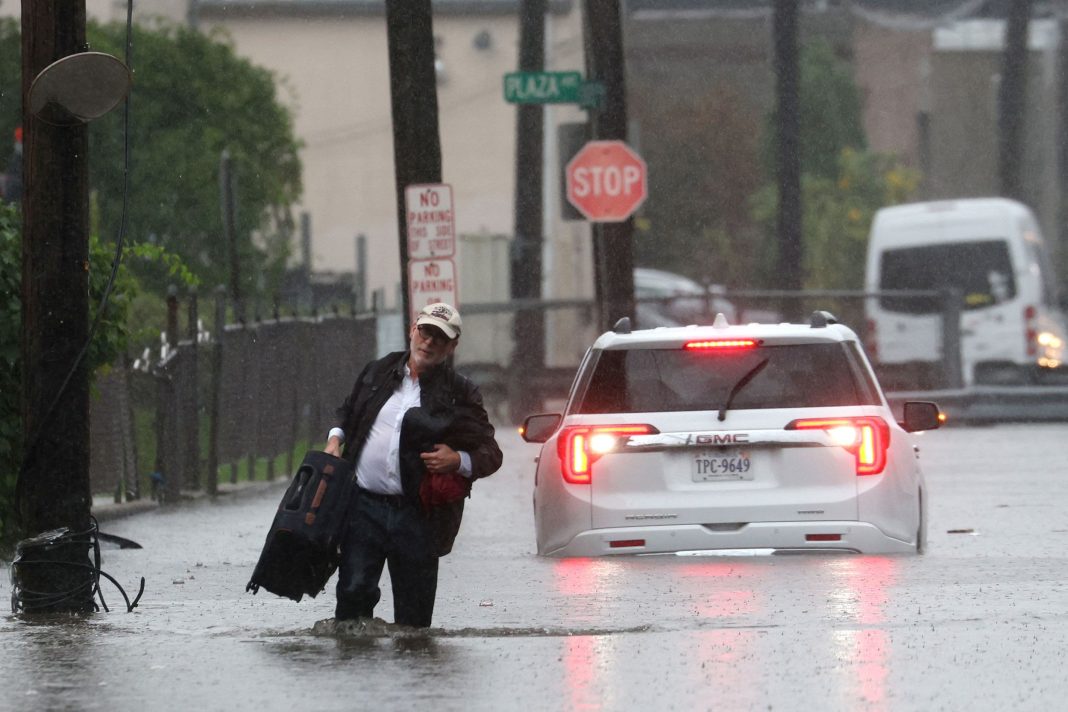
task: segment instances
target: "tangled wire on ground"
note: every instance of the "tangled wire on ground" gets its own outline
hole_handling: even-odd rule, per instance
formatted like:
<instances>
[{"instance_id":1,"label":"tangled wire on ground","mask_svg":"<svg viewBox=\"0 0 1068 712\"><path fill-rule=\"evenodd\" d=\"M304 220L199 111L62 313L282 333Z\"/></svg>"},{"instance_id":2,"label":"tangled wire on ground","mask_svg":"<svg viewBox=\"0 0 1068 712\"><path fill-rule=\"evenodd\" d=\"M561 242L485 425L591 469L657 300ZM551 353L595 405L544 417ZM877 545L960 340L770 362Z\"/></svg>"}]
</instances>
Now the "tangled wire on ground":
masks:
<instances>
[{"instance_id":1,"label":"tangled wire on ground","mask_svg":"<svg viewBox=\"0 0 1068 712\"><path fill-rule=\"evenodd\" d=\"M132 602L116 579L100 569L101 558L97 520L90 515L90 528L81 532L71 532L66 528L55 529L21 541L17 544L15 557L11 566L12 598L12 613L44 613L69 610L76 601L86 599L97 612L101 606L106 612L110 611L100 589L100 576L105 577L118 588L126 603L127 612L133 612L145 589L145 578L141 577L139 590ZM21 583L26 576L24 567L44 567L84 569L88 572L82 581L65 590L45 591L28 589ZM56 553L66 548L83 546L93 550L92 564L75 561L66 561L55 557ZM99 598L100 606L94 601L94 597Z\"/></svg>"}]
</instances>

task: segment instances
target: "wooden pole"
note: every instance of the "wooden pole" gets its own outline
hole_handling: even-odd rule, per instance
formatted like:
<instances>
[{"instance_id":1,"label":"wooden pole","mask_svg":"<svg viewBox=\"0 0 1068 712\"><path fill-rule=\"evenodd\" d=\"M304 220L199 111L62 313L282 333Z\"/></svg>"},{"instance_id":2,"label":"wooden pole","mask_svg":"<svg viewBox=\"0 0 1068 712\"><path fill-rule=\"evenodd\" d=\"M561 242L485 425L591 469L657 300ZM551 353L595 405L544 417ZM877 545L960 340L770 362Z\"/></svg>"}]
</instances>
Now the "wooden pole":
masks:
<instances>
[{"instance_id":1,"label":"wooden pole","mask_svg":"<svg viewBox=\"0 0 1068 712\"><path fill-rule=\"evenodd\" d=\"M22 93L24 140L24 171L21 305L22 417L25 463L19 475L17 509L24 532L34 534L64 527L75 533L88 531L91 501L89 482L89 370L84 359L74 367L88 338L88 131L86 125L52 126L28 112L29 91L34 78L52 62L85 49L85 0L55 3L23 0L21 9ZM78 567L89 564L88 546L77 544L62 547L49 557L59 565L19 567L23 589L42 591L77 591L47 609L54 611L87 611L93 608L92 588L83 585L92 572Z\"/></svg>"},{"instance_id":2,"label":"wooden pole","mask_svg":"<svg viewBox=\"0 0 1068 712\"><path fill-rule=\"evenodd\" d=\"M386 14L390 77L400 261L401 272L400 293L404 334L408 331L410 316L408 275L408 239L406 225L405 189L410 184L441 183L441 158L431 0L386 0Z\"/></svg>"},{"instance_id":3,"label":"wooden pole","mask_svg":"<svg viewBox=\"0 0 1068 712\"><path fill-rule=\"evenodd\" d=\"M1028 34L1031 11L1031 0L1011 0L1007 22L998 99L998 151L999 190L1002 196L1019 200L1024 198L1022 172L1024 153L1024 131L1027 114Z\"/></svg>"},{"instance_id":4,"label":"wooden pole","mask_svg":"<svg viewBox=\"0 0 1068 712\"><path fill-rule=\"evenodd\" d=\"M584 9L588 79L602 83L604 90L604 104L601 109L590 113L592 139L626 141L628 128L625 77L625 59L623 50L621 0L585 0ZM634 318L633 245L633 217L621 223L594 223L594 267L597 297L599 302L601 328L607 330L621 317Z\"/></svg>"},{"instance_id":5,"label":"wooden pole","mask_svg":"<svg viewBox=\"0 0 1068 712\"><path fill-rule=\"evenodd\" d=\"M777 281L783 290L800 291L803 286L802 202L801 196L800 135L800 80L798 40L799 8L798 0L776 0L774 7L774 41L777 101L776 106L777 141L776 146L776 166L779 200L777 231L779 243ZM786 320L800 319L800 303L785 297L780 306Z\"/></svg>"},{"instance_id":6,"label":"wooden pole","mask_svg":"<svg viewBox=\"0 0 1068 712\"><path fill-rule=\"evenodd\" d=\"M515 299L541 299L543 228L543 140L544 106L539 104L517 106L516 133L516 180L514 204L514 238L511 257L511 297ZM530 377L544 368L544 313L539 310L520 310L515 313L513 325L514 350L512 376L509 382L509 403L512 422L520 422L522 418L540 409L540 393ZM519 18L520 40L518 70L522 72L539 72L545 70L545 28L546 0L521 0Z\"/></svg>"}]
</instances>

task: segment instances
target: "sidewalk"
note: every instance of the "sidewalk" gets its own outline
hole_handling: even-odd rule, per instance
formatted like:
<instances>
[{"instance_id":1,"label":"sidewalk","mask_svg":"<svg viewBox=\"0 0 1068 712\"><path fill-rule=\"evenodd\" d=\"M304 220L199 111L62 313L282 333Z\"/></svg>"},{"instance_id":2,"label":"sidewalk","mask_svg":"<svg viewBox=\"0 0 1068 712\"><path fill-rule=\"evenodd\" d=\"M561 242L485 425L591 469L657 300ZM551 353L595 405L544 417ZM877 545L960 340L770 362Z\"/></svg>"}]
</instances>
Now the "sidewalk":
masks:
<instances>
[{"instance_id":1,"label":"sidewalk","mask_svg":"<svg viewBox=\"0 0 1068 712\"><path fill-rule=\"evenodd\" d=\"M206 499L210 496L203 490L182 491L178 503L162 505L149 497L131 501L116 503L112 495L94 495L91 507L91 514L100 522L110 521L142 513L180 505L187 502ZM274 480L235 483L219 483L216 497L232 497L256 494L273 489L283 490L290 483L290 475L276 477Z\"/></svg>"},{"instance_id":2,"label":"sidewalk","mask_svg":"<svg viewBox=\"0 0 1068 712\"><path fill-rule=\"evenodd\" d=\"M203 489L182 491L178 502L162 506L149 495L138 500L116 503L113 496L109 494L94 494L90 513L100 522L110 521L142 513L179 506L184 503L207 499L210 497ZM216 498L235 498L239 496L254 495L277 488L280 494L291 480L291 474L281 473L272 481L261 480L237 483L219 482ZM527 451L527 447L518 436L516 426L508 424L503 424L494 420L498 441L506 455L506 460L511 460L512 451L516 454ZM526 466L532 471L531 464Z\"/></svg>"}]
</instances>

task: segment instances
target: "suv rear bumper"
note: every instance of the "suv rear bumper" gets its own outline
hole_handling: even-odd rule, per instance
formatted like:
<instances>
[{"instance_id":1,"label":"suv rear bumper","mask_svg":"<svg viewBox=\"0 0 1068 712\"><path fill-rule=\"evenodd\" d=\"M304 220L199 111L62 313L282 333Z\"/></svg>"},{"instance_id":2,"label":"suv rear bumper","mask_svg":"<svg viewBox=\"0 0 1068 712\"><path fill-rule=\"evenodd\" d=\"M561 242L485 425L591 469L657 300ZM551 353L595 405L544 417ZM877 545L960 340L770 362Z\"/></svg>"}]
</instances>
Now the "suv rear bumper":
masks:
<instances>
[{"instance_id":1,"label":"suv rear bumper","mask_svg":"<svg viewBox=\"0 0 1068 712\"><path fill-rule=\"evenodd\" d=\"M875 554L916 553L916 544L889 537L873 524L851 521L825 521L821 522L773 522L745 524L729 531L715 530L698 525L632 527L590 530L579 533L564 547L539 554L556 557L586 557L607 555L667 553L715 550L816 550L820 551L837 550L854 553ZM840 535L840 540L806 539L809 535Z\"/></svg>"}]
</instances>

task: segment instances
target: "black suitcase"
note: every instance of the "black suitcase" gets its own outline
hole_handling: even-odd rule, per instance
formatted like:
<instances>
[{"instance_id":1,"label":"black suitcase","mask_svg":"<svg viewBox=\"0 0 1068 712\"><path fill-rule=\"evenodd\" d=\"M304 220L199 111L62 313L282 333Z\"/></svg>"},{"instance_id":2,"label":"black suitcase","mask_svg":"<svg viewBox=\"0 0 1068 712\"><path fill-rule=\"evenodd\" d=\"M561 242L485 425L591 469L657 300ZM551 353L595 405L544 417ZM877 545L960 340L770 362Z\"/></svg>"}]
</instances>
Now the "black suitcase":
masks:
<instances>
[{"instance_id":1,"label":"black suitcase","mask_svg":"<svg viewBox=\"0 0 1068 712\"><path fill-rule=\"evenodd\" d=\"M320 451L308 451L282 499L267 535L261 555L246 589L255 595L261 587L272 593L298 601L306 594L314 598L323 588L338 566L338 544L344 528L349 500L355 483L355 469L352 463Z\"/></svg>"}]
</instances>

